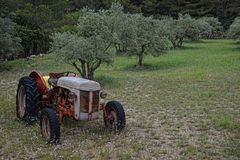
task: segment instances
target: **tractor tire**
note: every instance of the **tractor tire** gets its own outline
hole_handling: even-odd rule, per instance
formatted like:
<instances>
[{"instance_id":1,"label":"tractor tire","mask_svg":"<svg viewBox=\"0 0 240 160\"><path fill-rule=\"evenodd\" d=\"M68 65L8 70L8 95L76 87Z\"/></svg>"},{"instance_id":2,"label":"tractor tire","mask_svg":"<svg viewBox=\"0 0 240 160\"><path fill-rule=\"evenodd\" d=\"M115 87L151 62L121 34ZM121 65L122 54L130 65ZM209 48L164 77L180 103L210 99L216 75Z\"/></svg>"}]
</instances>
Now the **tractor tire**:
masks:
<instances>
[{"instance_id":1,"label":"tractor tire","mask_svg":"<svg viewBox=\"0 0 240 160\"><path fill-rule=\"evenodd\" d=\"M117 101L111 101L106 104L105 109L107 115L103 117L107 117L108 118L104 118L105 126L111 129L117 130L118 131L122 130L125 126L126 121L125 118L125 114L123 106Z\"/></svg>"},{"instance_id":2,"label":"tractor tire","mask_svg":"<svg viewBox=\"0 0 240 160\"><path fill-rule=\"evenodd\" d=\"M16 98L16 109L17 117L22 120L26 121L30 123L36 121L37 118L38 106L40 95L39 95L36 83L33 79L34 78L29 77L25 76L27 77L22 77L19 81Z\"/></svg>"},{"instance_id":3,"label":"tractor tire","mask_svg":"<svg viewBox=\"0 0 240 160\"><path fill-rule=\"evenodd\" d=\"M52 108L44 108L41 113L40 120L40 127L43 138L48 142L46 143L58 143L60 138L60 127L57 114Z\"/></svg>"}]
</instances>

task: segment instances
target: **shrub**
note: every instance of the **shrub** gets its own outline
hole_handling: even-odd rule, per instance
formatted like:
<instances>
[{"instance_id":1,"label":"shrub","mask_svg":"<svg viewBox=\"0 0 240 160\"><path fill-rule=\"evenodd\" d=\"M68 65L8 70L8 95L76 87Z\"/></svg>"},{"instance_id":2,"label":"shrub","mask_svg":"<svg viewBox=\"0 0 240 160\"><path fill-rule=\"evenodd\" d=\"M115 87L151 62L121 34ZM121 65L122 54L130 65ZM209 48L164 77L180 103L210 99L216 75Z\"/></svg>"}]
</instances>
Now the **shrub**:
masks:
<instances>
[{"instance_id":1,"label":"shrub","mask_svg":"<svg viewBox=\"0 0 240 160\"><path fill-rule=\"evenodd\" d=\"M183 15L179 14L179 15L178 19L174 19L170 17L165 17L160 20L163 21L165 28L168 28L166 33L168 38L171 42L174 48L178 48L182 47L184 39L189 39L195 41L196 41L202 38L214 38L221 37L222 35L222 31L223 29L220 23L216 18L210 17L206 17L198 19L196 19L192 18L189 14Z\"/></svg>"},{"instance_id":2,"label":"shrub","mask_svg":"<svg viewBox=\"0 0 240 160\"><path fill-rule=\"evenodd\" d=\"M194 18L192 18L189 14L181 15L180 13L178 20L178 24L180 28L184 30L184 38L186 38L192 40L199 40L200 34L199 28L198 24Z\"/></svg>"},{"instance_id":3,"label":"shrub","mask_svg":"<svg viewBox=\"0 0 240 160\"><path fill-rule=\"evenodd\" d=\"M211 39L217 38L221 38L223 35L223 27L222 25L217 18L211 17L203 17L199 19L206 22L211 26L211 35L206 36L208 37L202 37L205 38L213 38Z\"/></svg>"},{"instance_id":4,"label":"shrub","mask_svg":"<svg viewBox=\"0 0 240 160\"><path fill-rule=\"evenodd\" d=\"M165 33L175 49L176 48L182 47L184 38L185 39L198 40L199 38L199 30L197 22L196 24L194 19L189 15L182 15L180 14L178 18L178 19L169 18L165 18L161 20L167 30Z\"/></svg>"},{"instance_id":5,"label":"shrub","mask_svg":"<svg viewBox=\"0 0 240 160\"><path fill-rule=\"evenodd\" d=\"M235 18L234 22L232 23L228 31L228 37L234 39L240 40L240 17L236 17L238 18Z\"/></svg>"},{"instance_id":6,"label":"shrub","mask_svg":"<svg viewBox=\"0 0 240 160\"><path fill-rule=\"evenodd\" d=\"M203 38L208 39L206 38L211 38L213 33L213 29L211 25L204 20L202 19L198 19L194 21L194 25L195 25L198 31L197 40Z\"/></svg>"}]
</instances>

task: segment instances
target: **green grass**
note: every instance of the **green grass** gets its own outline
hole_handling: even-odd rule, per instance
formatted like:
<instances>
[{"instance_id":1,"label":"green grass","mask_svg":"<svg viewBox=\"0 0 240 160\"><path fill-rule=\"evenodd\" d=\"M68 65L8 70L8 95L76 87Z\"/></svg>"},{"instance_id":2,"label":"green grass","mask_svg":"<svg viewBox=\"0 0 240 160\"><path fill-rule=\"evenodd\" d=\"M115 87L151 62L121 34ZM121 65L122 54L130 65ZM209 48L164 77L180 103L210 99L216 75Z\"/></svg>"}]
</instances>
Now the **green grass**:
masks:
<instances>
[{"instance_id":1,"label":"green grass","mask_svg":"<svg viewBox=\"0 0 240 160\"><path fill-rule=\"evenodd\" d=\"M72 67L55 61L53 56L47 55L26 60L22 59L10 62L6 62L0 65L0 148L0 158L5 159L74 159L240 159L240 47L236 42L228 40L206 40L199 42L187 42L183 49L173 50L159 57L145 56L145 68L140 70L134 68L136 57L117 57L114 64L110 66L102 65L96 73L96 78L108 93L108 99L119 100L125 106L127 125L125 129L120 135L112 133L104 129L104 125L101 118L91 124L65 119L61 131L62 143L58 145L46 145L41 136L38 124L30 126L17 120L15 114L15 100L16 88L19 78L28 74L32 69L39 70L45 74L51 71L74 71Z\"/></svg>"}]
</instances>

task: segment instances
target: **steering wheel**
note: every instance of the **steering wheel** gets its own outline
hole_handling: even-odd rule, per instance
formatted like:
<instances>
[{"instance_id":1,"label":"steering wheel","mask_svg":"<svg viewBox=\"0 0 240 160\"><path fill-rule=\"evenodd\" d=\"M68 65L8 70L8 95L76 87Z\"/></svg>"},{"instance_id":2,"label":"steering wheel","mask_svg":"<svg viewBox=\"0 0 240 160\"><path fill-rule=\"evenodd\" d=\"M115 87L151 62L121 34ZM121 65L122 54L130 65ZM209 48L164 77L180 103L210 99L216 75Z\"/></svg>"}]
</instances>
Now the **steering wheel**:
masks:
<instances>
[{"instance_id":1,"label":"steering wheel","mask_svg":"<svg viewBox=\"0 0 240 160\"><path fill-rule=\"evenodd\" d=\"M63 72L63 75L68 77L68 76L72 77L76 77L76 73L75 73L71 71L65 71L67 72Z\"/></svg>"}]
</instances>

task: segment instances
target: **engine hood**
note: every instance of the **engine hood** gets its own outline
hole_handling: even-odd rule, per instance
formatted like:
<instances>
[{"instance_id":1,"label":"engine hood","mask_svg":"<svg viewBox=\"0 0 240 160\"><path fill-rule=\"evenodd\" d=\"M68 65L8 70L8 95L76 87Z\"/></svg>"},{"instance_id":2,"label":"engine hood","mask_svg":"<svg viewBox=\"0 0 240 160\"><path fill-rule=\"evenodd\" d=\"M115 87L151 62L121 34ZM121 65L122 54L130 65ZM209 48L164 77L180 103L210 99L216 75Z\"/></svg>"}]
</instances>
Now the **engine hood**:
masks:
<instances>
[{"instance_id":1,"label":"engine hood","mask_svg":"<svg viewBox=\"0 0 240 160\"><path fill-rule=\"evenodd\" d=\"M100 90L101 88L99 83L94 81L82 78L74 77L62 77L58 79L57 86L70 89L76 89L86 91L91 91Z\"/></svg>"}]
</instances>

